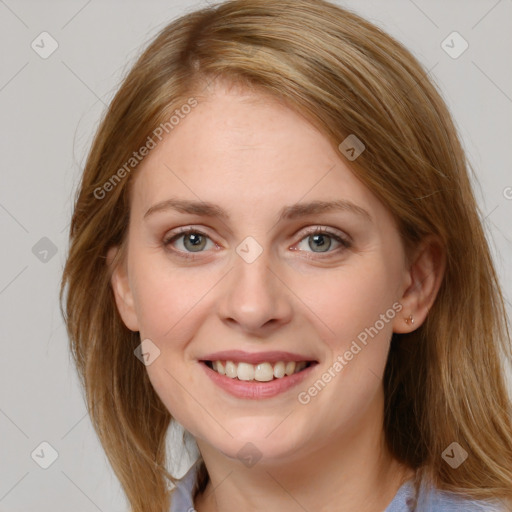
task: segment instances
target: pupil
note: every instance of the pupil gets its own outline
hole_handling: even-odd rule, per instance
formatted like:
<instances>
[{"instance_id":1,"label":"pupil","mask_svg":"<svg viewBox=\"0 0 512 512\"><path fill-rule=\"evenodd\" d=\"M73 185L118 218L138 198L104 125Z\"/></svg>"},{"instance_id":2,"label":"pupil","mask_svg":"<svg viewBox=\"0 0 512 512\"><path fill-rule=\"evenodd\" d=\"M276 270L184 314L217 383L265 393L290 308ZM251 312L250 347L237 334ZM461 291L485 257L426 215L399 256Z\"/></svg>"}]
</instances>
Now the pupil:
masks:
<instances>
[{"instance_id":1,"label":"pupil","mask_svg":"<svg viewBox=\"0 0 512 512\"><path fill-rule=\"evenodd\" d=\"M191 247L187 247L190 243L193 248L197 248L202 249L204 246L204 240L200 240L202 239L202 235L191 233L193 234L186 235L184 243L188 250Z\"/></svg>"},{"instance_id":2,"label":"pupil","mask_svg":"<svg viewBox=\"0 0 512 512\"><path fill-rule=\"evenodd\" d=\"M325 235L321 234L316 234L318 235L313 235L313 238L315 242L320 242L320 245L313 246L310 244L311 249L316 249L320 248L324 250L319 252L326 252L324 251L330 248L330 240L329 243L326 243L324 239ZM328 238L330 239L331 238L327 237Z\"/></svg>"}]
</instances>

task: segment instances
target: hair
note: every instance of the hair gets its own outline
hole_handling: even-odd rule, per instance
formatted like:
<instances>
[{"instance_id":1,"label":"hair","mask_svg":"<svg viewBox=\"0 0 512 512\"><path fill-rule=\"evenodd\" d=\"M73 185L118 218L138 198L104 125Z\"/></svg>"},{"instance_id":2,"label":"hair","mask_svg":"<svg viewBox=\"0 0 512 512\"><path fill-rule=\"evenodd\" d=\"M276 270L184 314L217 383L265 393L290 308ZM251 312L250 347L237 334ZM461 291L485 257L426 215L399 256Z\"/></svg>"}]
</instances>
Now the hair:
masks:
<instances>
[{"instance_id":1,"label":"hair","mask_svg":"<svg viewBox=\"0 0 512 512\"><path fill-rule=\"evenodd\" d=\"M350 134L356 135L367 148L350 166L355 175L381 200L395 218L407 255L429 234L438 237L446 255L446 267L437 297L424 323L411 333L393 334L384 378L385 402L384 434L391 454L438 487L476 499L512 500L512 439L511 410L503 365L511 361L510 332L502 293L469 177L470 167L445 102L423 67L407 49L376 26L348 10L322 0L234 0L185 14L165 27L143 51L118 90L96 132L76 194L69 236L70 245L61 283L60 298L73 357L83 386L92 423L134 512L162 512L168 510L174 478L167 469L166 436L172 417L151 385L144 365L133 355L141 336L126 327L118 313L110 280L113 269L124 256L130 206L130 185L134 175L119 174L122 167L174 110L200 94L206 82L217 78L274 96L308 119L336 147ZM456 471L442 460L442 452L455 440L470 454ZM116 173L121 178L99 199L98 192ZM106 253L113 245L121 248L112 265L107 264ZM199 490L204 489L208 476L202 463Z\"/></svg>"}]
</instances>

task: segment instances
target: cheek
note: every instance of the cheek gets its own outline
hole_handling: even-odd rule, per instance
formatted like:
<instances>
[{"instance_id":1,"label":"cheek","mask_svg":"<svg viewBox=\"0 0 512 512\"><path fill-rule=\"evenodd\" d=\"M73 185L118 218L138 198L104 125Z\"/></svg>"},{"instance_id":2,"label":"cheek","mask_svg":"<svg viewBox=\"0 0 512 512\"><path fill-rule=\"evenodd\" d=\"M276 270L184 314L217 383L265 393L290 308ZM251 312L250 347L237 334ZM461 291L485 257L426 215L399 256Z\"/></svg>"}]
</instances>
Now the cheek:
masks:
<instances>
[{"instance_id":1,"label":"cheek","mask_svg":"<svg viewBox=\"0 0 512 512\"><path fill-rule=\"evenodd\" d=\"M322 425L342 426L349 428L357 423L374 401L381 388L381 382L387 360L393 320L397 313L393 307L395 303L396 269L387 265L382 256L343 268L315 282L320 286L309 292L309 305L315 314L308 317L315 325L325 344L328 355L318 379L328 384L317 385L318 380L309 388L301 388L300 403L315 410L322 419ZM327 431L332 427L319 427Z\"/></svg>"},{"instance_id":2,"label":"cheek","mask_svg":"<svg viewBox=\"0 0 512 512\"><path fill-rule=\"evenodd\" d=\"M148 338L158 340L162 339L184 313L182 311L184 304L179 301L174 287L165 286L165 282L152 279L152 274L149 272L137 283L135 305L141 334L144 338Z\"/></svg>"},{"instance_id":3,"label":"cheek","mask_svg":"<svg viewBox=\"0 0 512 512\"><path fill-rule=\"evenodd\" d=\"M177 268L162 255L142 258L134 262L132 272L134 276L133 285L135 307L142 337L163 341L169 338L184 337L183 331L186 326L208 300L207 292L214 286L215 282L211 272L209 275L198 268Z\"/></svg>"},{"instance_id":4,"label":"cheek","mask_svg":"<svg viewBox=\"0 0 512 512\"><path fill-rule=\"evenodd\" d=\"M391 318L385 318L384 327L379 319L392 307L395 300L396 276L395 270L387 265L381 258L369 258L328 273L314 280L315 286L302 281L307 288L303 288L304 296L308 298L306 302L317 316L316 323L322 325L323 333L333 349L341 349L349 342L377 322L377 329L384 331L385 338L391 331Z\"/></svg>"}]
</instances>

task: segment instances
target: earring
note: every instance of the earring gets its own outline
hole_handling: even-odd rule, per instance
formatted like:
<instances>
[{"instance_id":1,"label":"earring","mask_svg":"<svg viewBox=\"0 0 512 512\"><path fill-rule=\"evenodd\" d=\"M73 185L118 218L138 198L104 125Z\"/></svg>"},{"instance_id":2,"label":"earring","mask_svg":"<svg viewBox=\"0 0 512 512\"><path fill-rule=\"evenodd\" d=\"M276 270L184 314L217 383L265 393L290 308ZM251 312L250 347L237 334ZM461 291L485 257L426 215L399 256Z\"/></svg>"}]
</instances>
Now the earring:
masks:
<instances>
[{"instance_id":1,"label":"earring","mask_svg":"<svg viewBox=\"0 0 512 512\"><path fill-rule=\"evenodd\" d=\"M409 317L405 319L405 323L409 325L409 324L413 325L414 323L414 319L412 315L409 315Z\"/></svg>"}]
</instances>

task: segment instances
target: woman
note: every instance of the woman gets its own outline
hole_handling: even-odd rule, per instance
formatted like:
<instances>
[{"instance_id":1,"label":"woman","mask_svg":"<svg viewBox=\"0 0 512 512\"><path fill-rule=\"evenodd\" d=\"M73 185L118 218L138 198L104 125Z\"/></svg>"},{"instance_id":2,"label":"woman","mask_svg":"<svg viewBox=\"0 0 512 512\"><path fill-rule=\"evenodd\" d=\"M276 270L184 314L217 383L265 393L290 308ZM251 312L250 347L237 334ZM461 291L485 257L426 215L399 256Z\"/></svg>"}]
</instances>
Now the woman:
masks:
<instances>
[{"instance_id":1,"label":"woman","mask_svg":"<svg viewBox=\"0 0 512 512\"><path fill-rule=\"evenodd\" d=\"M61 285L69 336L95 428L134 511L296 510L379 511L510 510L512 495L512 436L509 401L500 357L510 363L510 339L502 296L468 176L465 156L445 104L416 59L397 42L364 19L321 0L236 0L185 15L164 29L141 56L118 91L94 139L77 196L70 234L70 251ZM180 482L166 471L165 439L171 419L182 425L195 438L201 457Z\"/></svg>"}]
</instances>

